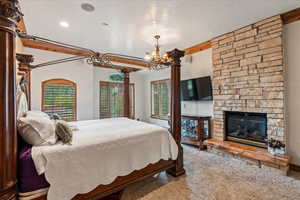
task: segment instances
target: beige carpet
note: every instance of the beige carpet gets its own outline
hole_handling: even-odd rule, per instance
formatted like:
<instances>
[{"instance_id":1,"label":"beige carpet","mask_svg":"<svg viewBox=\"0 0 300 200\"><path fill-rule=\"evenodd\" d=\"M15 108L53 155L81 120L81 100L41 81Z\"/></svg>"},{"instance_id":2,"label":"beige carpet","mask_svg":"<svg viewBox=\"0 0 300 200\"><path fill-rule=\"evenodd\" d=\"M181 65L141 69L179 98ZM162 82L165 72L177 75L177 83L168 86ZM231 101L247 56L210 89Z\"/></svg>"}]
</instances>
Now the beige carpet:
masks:
<instances>
[{"instance_id":1,"label":"beige carpet","mask_svg":"<svg viewBox=\"0 0 300 200\"><path fill-rule=\"evenodd\" d=\"M300 200L300 181L295 178L282 176L258 168L236 159L222 157L211 153L201 152L194 148L190 147L184 146L184 155L186 175L178 178L174 178L162 172L159 176L154 177L133 185L125 191L123 200L210 200Z\"/></svg>"}]
</instances>

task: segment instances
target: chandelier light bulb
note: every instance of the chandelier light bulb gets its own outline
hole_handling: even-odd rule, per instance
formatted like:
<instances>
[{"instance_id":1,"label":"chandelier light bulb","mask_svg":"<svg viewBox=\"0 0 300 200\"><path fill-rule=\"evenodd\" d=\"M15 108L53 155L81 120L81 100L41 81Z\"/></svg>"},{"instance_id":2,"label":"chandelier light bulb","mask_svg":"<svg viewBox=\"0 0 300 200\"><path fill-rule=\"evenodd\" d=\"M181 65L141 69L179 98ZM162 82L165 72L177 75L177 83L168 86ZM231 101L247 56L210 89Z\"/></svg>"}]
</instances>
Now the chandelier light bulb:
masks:
<instances>
[{"instance_id":1,"label":"chandelier light bulb","mask_svg":"<svg viewBox=\"0 0 300 200\"><path fill-rule=\"evenodd\" d=\"M144 58L146 61L151 61L152 59L152 58L149 52L146 52Z\"/></svg>"},{"instance_id":2,"label":"chandelier light bulb","mask_svg":"<svg viewBox=\"0 0 300 200\"><path fill-rule=\"evenodd\" d=\"M168 58L168 55L166 51L163 56L164 59Z\"/></svg>"},{"instance_id":3,"label":"chandelier light bulb","mask_svg":"<svg viewBox=\"0 0 300 200\"><path fill-rule=\"evenodd\" d=\"M153 51L152 53L152 57L155 58L157 55L156 51Z\"/></svg>"}]
</instances>

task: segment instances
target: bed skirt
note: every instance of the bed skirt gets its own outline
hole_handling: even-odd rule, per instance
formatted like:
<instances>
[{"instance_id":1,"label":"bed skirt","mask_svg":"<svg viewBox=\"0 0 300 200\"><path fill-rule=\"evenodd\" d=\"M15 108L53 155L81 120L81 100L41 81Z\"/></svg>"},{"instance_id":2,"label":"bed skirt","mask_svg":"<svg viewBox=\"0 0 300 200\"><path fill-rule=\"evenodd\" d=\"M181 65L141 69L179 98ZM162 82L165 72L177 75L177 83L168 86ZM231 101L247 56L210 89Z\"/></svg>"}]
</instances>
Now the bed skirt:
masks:
<instances>
[{"instance_id":1,"label":"bed skirt","mask_svg":"<svg viewBox=\"0 0 300 200\"><path fill-rule=\"evenodd\" d=\"M43 188L45 189L41 189L29 192L23 193L19 193L19 200L32 200L37 198L40 197L47 195L47 193L49 188Z\"/></svg>"}]
</instances>

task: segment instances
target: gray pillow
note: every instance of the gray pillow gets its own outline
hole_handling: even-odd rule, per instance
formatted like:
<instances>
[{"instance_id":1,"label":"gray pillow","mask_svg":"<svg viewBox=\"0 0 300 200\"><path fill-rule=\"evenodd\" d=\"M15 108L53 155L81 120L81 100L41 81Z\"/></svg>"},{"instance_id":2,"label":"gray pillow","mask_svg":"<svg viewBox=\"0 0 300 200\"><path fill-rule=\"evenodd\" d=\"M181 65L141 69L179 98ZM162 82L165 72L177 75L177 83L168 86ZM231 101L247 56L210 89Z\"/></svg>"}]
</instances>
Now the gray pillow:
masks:
<instances>
[{"instance_id":1,"label":"gray pillow","mask_svg":"<svg viewBox=\"0 0 300 200\"><path fill-rule=\"evenodd\" d=\"M55 129L56 134L59 139L60 140L65 144L71 144L73 136L73 132L72 129L66 121L60 120L56 120L56 131Z\"/></svg>"}]
</instances>

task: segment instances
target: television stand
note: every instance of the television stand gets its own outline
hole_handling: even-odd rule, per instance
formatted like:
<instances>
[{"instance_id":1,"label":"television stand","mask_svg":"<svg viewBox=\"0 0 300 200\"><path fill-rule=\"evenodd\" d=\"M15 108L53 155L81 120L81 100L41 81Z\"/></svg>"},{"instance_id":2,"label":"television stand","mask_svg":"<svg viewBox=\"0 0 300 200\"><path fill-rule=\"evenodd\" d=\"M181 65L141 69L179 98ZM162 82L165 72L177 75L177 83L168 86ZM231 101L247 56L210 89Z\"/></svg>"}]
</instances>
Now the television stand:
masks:
<instances>
[{"instance_id":1,"label":"television stand","mask_svg":"<svg viewBox=\"0 0 300 200\"><path fill-rule=\"evenodd\" d=\"M190 145L198 147L201 151L206 149L206 147L203 143L203 141L210 138L211 136L211 116L191 115L182 115L181 118L182 129L181 132L182 138L181 143Z\"/></svg>"}]
</instances>

